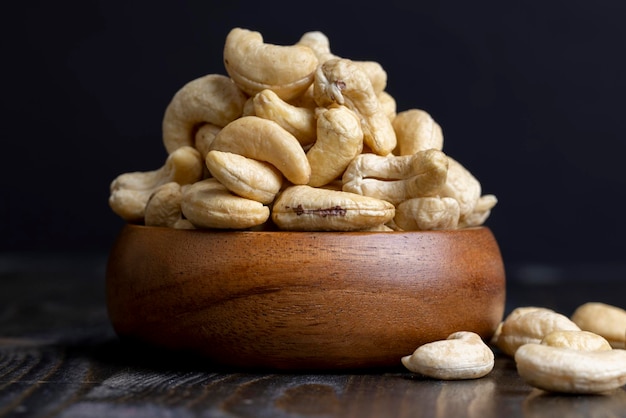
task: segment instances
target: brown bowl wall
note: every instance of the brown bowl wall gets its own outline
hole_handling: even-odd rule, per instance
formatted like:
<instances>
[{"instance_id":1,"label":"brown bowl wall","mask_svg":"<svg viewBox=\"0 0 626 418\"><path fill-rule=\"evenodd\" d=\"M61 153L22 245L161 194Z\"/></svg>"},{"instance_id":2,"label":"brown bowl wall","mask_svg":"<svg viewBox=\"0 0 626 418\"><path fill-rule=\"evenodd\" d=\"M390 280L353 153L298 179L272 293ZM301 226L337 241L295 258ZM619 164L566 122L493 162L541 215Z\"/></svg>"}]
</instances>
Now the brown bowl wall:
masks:
<instances>
[{"instance_id":1,"label":"brown bowl wall","mask_svg":"<svg viewBox=\"0 0 626 418\"><path fill-rule=\"evenodd\" d=\"M402 356L410 354L421 344L445 338L454 331L474 331L489 340L503 316L505 301L505 272L499 248L491 231L485 227L448 231L414 232L287 232L178 230L165 228L125 225L110 253L107 269L106 294L110 320L118 336L173 350L190 350L223 365L288 369L335 369L398 366Z\"/></svg>"}]
</instances>

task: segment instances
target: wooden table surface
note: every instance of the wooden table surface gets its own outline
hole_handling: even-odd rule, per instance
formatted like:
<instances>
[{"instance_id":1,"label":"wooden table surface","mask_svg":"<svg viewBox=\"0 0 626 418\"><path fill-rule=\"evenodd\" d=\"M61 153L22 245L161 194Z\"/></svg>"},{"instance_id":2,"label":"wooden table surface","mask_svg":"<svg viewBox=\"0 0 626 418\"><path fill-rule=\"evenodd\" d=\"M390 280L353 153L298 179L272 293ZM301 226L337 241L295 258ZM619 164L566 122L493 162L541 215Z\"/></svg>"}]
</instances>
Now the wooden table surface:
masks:
<instances>
[{"instance_id":1,"label":"wooden table surface","mask_svg":"<svg viewBox=\"0 0 626 418\"><path fill-rule=\"evenodd\" d=\"M436 381L412 374L400 366L392 369L310 373L263 372L246 370L226 370L191 357L175 358L157 350L126 346L118 341L108 322L103 293L105 257L88 255L70 257L59 255L38 256L0 255L0 417L333 417L507 417L626 417L626 391L624 387L607 395L591 396L555 395L531 388L518 377L513 360L498 353L495 368L486 378L470 381ZM626 279L605 277L609 268L570 269L569 276L549 274L543 269L527 270L524 281L508 278L507 312L515 307L532 305L549 307L568 315L580 304L593 300L625 307Z\"/></svg>"}]
</instances>

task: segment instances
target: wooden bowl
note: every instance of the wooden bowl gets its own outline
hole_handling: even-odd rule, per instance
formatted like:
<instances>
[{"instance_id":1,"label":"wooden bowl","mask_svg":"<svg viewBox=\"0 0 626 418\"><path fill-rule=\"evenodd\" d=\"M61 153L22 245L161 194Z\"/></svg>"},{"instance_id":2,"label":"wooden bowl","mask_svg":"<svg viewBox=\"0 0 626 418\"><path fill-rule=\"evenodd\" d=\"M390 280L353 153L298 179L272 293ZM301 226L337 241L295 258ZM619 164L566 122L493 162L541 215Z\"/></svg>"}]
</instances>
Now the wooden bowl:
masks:
<instances>
[{"instance_id":1,"label":"wooden bowl","mask_svg":"<svg viewBox=\"0 0 626 418\"><path fill-rule=\"evenodd\" d=\"M505 273L500 251L492 232L486 227L448 231L414 232L312 232L179 230L166 228L125 225L113 247L108 260L106 286L108 311L112 325L119 336L169 350L191 351L223 365L251 368L304 369L335 369L398 366L402 356L411 354L419 345L446 337L454 331L474 331L489 340L502 318L505 302Z\"/></svg>"}]
</instances>

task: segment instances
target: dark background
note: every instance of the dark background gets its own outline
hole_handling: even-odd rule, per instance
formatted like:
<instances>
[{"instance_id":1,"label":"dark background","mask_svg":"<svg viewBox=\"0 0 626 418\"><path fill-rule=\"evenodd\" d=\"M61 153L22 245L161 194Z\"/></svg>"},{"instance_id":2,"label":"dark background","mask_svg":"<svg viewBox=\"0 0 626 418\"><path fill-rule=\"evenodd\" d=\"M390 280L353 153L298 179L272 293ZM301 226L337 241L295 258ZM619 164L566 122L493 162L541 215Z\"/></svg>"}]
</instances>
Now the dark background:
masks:
<instances>
[{"instance_id":1,"label":"dark background","mask_svg":"<svg viewBox=\"0 0 626 418\"><path fill-rule=\"evenodd\" d=\"M399 111L414 108L426 109L442 126L445 138L444 151L461 162L481 181L484 193L493 193L500 199L487 223L498 239L506 264L544 266L594 264L622 265L624 250L625 155L626 67L626 1L538 1L524 2L410 1L389 0L372 4L363 2L151 1L86 0L63 2L13 2L2 12L2 149L0 209L0 253L46 252L106 253L123 223L108 207L109 182L121 172L154 170L163 164L166 155L160 139L160 120L171 97L186 82L209 73L224 73L221 50L228 31L236 25L261 32L268 43L294 44L305 31L320 30L330 38L332 52L347 58L377 60L388 72L388 91L396 98Z\"/></svg>"}]
</instances>

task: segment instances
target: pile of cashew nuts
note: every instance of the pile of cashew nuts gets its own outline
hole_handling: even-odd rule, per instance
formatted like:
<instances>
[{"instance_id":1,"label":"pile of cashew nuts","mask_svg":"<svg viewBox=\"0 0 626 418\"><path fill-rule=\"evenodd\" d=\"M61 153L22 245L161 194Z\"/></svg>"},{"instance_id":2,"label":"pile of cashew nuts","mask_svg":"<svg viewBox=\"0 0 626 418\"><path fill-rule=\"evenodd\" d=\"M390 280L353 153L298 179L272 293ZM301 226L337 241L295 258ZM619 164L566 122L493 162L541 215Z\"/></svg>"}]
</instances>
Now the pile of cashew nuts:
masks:
<instances>
[{"instance_id":1,"label":"pile of cashew nuts","mask_svg":"<svg viewBox=\"0 0 626 418\"><path fill-rule=\"evenodd\" d=\"M570 317L547 308L530 306L516 308L501 322L491 341L485 343L477 333L464 331L452 333L447 339L425 344L417 348L413 354L401 358L402 364L410 371L436 379L449 380L475 379L488 375L495 365L494 350L514 358L519 375L531 386L550 392L582 394L595 394L610 393L626 384L626 309L599 302L588 302L578 307Z\"/></svg>"},{"instance_id":2,"label":"pile of cashew nuts","mask_svg":"<svg viewBox=\"0 0 626 418\"><path fill-rule=\"evenodd\" d=\"M184 229L208 228L246 230L270 229L310 231L367 231L455 229L482 225L498 201L493 194L482 195L481 184L463 165L443 152L443 135L441 127L426 111L419 109L397 111L395 99L386 91L387 73L378 62L350 60L331 53L328 38L321 32L307 32L293 45L266 44L260 32L234 27L225 38L223 61L227 75L209 74L190 81L176 92L165 110L162 122L162 141L168 155L162 167L153 171L123 173L110 184L109 204L113 211L127 222Z\"/></svg>"}]
</instances>

